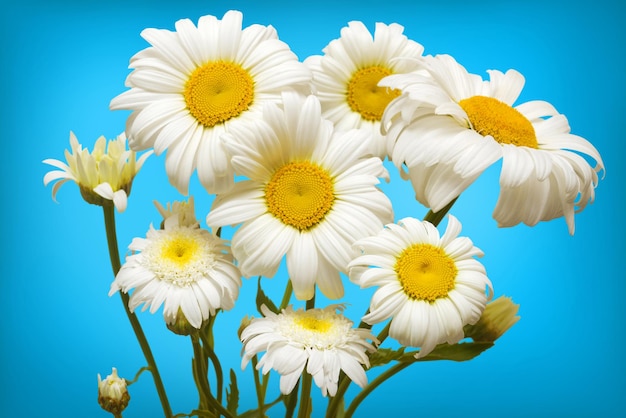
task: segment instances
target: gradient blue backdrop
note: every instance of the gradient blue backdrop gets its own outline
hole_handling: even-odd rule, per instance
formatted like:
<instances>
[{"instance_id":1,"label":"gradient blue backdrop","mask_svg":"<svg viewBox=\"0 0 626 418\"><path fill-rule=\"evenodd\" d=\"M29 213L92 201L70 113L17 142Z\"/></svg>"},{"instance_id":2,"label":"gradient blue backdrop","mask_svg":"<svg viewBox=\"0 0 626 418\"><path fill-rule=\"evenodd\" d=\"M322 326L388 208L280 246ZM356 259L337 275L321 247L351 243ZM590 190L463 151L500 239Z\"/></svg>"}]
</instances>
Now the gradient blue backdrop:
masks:
<instances>
[{"instance_id":1,"label":"gradient blue backdrop","mask_svg":"<svg viewBox=\"0 0 626 418\"><path fill-rule=\"evenodd\" d=\"M74 184L64 185L55 205L41 179L49 168L40 162L46 158L62 159L70 129L89 148L101 133L111 138L123 130L127 113L108 111L109 100L123 91L129 58L148 44L138 35L146 26L173 29L175 20L188 17L195 21L205 13L220 16L231 7L244 11L244 24L272 24L301 59L317 53L351 20L362 20L371 28L376 21L402 23L408 36L424 45L427 54L450 53L470 71L485 75L486 69L518 69L528 82L520 100L544 99L568 116L573 132L590 140L601 152L608 170L597 190L597 201L576 217L576 234L570 237L563 219L535 226L498 229L490 216L497 197L497 167L488 171L460 199L452 212L464 223L464 231L486 254L483 260L497 294L511 295L521 306L521 321L490 350L468 363L436 362L414 365L380 388L359 409L357 416L500 417L589 417L622 416L626 392L624 355L625 277L623 266L625 222L623 214L625 130L625 11L619 1L558 2L546 0L466 2L378 1L259 2L255 1L22 1L3 6L0 20L2 113L2 221L0 391L0 417L106 417L96 402L96 373L109 374L113 365L128 379L145 364L117 296L107 297L111 278L100 208L84 204ZM198 404L190 370L191 347L187 339L168 333L159 314L139 314L158 362L175 412L188 412ZM151 157L135 183L127 212L117 218L121 251L136 236L143 236L150 222L160 221L151 200L169 201L180 197L166 182L163 157ZM254 406L250 369L241 372L236 332L241 316L252 311L255 281L245 281L237 308L219 317L217 349L225 367L235 369L241 383L243 409ZM132 400L125 417L159 417L161 413L151 377L146 374L131 389ZM426 210L413 200L410 186L393 173L391 184L383 186L394 202L397 219L410 215L422 217ZM372 292L359 292L349 283L347 315L356 321L364 311ZM197 215L203 220L210 203L194 178L192 188L197 200ZM268 292L277 297L285 283L279 278L266 282ZM316 394L318 414L324 405Z\"/></svg>"}]
</instances>

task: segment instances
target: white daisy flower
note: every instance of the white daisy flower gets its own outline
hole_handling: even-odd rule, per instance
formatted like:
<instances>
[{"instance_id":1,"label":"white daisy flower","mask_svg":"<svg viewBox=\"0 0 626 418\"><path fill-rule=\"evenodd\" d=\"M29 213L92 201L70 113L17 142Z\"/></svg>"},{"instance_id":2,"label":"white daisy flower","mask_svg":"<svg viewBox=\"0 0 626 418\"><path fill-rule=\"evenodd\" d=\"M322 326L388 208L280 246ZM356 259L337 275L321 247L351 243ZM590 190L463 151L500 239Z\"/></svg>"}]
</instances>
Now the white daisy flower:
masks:
<instances>
[{"instance_id":1,"label":"white daisy flower","mask_svg":"<svg viewBox=\"0 0 626 418\"><path fill-rule=\"evenodd\" d=\"M367 379L363 366L369 367L368 353L376 350L368 340L378 342L368 329L352 328L353 323L338 312L344 309L342 305L332 305L323 309L295 310L290 305L279 314L275 314L263 305L264 318L254 318L241 334L241 339L244 345L242 352L242 370L257 353L265 352L257 364L257 369L262 369L262 373L267 374L271 368L280 374L280 390L282 394L290 394L306 367L306 372L312 376L315 383L321 390L323 396L336 394L339 375L341 370L354 382L362 388L367 384Z\"/></svg>"},{"instance_id":2,"label":"white daisy flower","mask_svg":"<svg viewBox=\"0 0 626 418\"><path fill-rule=\"evenodd\" d=\"M176 32L150 28L143 31L140 35L152 45L136 54L129 63L132 70L125 83L130 89L111 100L111 109L125 109L133 111L126 123L131 148L139 150L153 148L158 155L167 150L166 169L170 182L182 193L186 195L191 174L197 169L199 180L209 193L218 193L229 189L233 182L233 170L218 137L233 126L246 123L260 114L263 103L279 100L281 91L290 86L307 86L310 81L310 72L278 37L274 28L270 26L252 25L242 30L242 13L229 10L220 21L214 16L200 17L197 27L188 19L176 21Z\"/></svg>"},{"instance_id":3,"label":"white daisy flower","mask_svg":"<svg viewBox=\"0 0 626 418\"><path fill-rule=\"evenodd\" d=\"M232 256L225 241L198 227L196 223L192 225L179 225L179 214L175 214L164 221L164 229L156 230L151 225L146 238L134 238L128 249L134 253L127 257L111 286L109 296L120 290L127 293L134 288L129 301L129 307L132 312L140 305L144 304L143 310L149 309L153 314L164 304L164 318L168 324L175 324L180 310L190 325L197 329L219 309L230 310L238 296L241 281L239 270L232 264Z\"/></svg>"},{"instance_id":4,"label":"white daisy flower","mask_svg":"<svg viewBox=\"0 0 626 418\"><path fill-rule=\"evenodd\" d=\"M217 197L206 221L212 228L243 223L234 233L232 241L233 253L244 276L260 275L274 277L282 258L286 254L287 269L297 298L307 300L314 296L315 284L328 298L337 299L343 296L343 287L339 272L344 271L352 257L352 245L355 240L373 234L393 219L391 202L376 186L379 182L378 177L389 177L379 157L366 157L363 144L364 132L355 130L344 133L334 133L331 122L322 119L319 100L314 96L303 97L295 93L285 93L283 107L268 105L264 110L264 120L244 126L233 127L232 134L225 137L235 171L249 179L236 184L232 191Z\"/></svg>"},{"instance_id":5,"label":"white daisy flower","mask_svg":"<svg viewBox=\"0 0 626 418\"><path fill-rule=\"evenodd\" d=\"M354 20L341 30L341 37L332 41L323 49L324 56L311 56L305 60L305 64L312 70L314 90L322 105L323 117L332 121L339 130L357 128L366 130L369 135L367 142L372 154L384 159L387 154L385 141L380 131L380 122L384 109L391 100L399 95L400 91L378 86L378 82L386 76L418 70L416 60L398 60L399 57L410 57L416 59L421 57L424 48L418 43L408 39L403 33L403 26L395 24L376 23L373 37L364 24Z\"/></svg>"},{"instance_id":6,"label":"white daisy flower","mask_svg":"<svg viewBox=\"0 0 626 418\"><path fill-rule=\"evenodd\" d=\"M472 257L484 255L467 237L458 237L462 226L455 217L449 216L446 232L441 238L438 231L431 223L411 218L404 218L396 224L389 224L375 236L360 240L355 244L363 254L350 262L350 279L363 288L377 286L370 304L370 312L362 318L369 324L376 324L391 318L389 335L405 346L420 347L418 357L424 357L434 349L436 345L445 342L453 345L464 338L463 327L478 321L492 292L491 283L482 264Z\"/></svg>"},{"instance_id":7,"label":"white daisy flower","mask_svg":"<svg viewBox=\"0 0 626 418\"><path fill-rule=\"evenodd\" d=\"M89 203L101 206L113 204L120 213L125 211L133 180L147 158L151 155L152 151L146 152L137 161L135 152L126 149L126 138L124 132L115 139L107 141L104 136L99 137L95 144L92 153L80 144L73 132L70 132L70 141L71 151L65 150L66 163L55 159L47 159L42 161L59 169L48 172L44 177L43 181L45 186L56 180L62 179L55 183L52 189L52 197L56 202L56 194L61 186L68 181L74 181L79 187L83 199Z\"/></svg>"},{"instance_id":8,"label":"white daisy flower","mask_svg":"<svg viewBox=\"0 0 626 418\"><path fill-rule=\"evenodd\" d=\"M380 84L404 91L402 95L389 105L383 118L392 158L398 168L405 164L415 192L417 200L436 212L460 194L488 167L501 158L500 194L493 216L501 227L512 226L522 222L530 226L562 216L566 219L570 233L574 233L574 213L593 201L598 180L597 172L604 169L600 154L589 142L582 138L571 134L567 119L545 101L531 101L513 107L524 85L524 77L514 69L503 73L494 70L488 71L491 80L485 81L478 75L470 74L450 56L441 55L434 57L425 57L424 62L433 79L414 74L389 76ZM597 163L593 169L581 154L591 157Z\"/></svg>"}]
</instances>

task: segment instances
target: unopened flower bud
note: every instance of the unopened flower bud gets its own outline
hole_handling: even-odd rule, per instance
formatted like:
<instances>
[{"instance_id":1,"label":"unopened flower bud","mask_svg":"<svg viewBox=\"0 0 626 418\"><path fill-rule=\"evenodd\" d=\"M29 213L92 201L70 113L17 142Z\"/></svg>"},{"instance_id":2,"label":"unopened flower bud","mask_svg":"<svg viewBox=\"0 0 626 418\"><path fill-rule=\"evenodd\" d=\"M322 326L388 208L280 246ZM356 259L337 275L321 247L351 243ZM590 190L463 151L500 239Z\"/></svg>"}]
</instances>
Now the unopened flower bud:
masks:
<instances>
[{"instance_id":1,"label":"unopened flower bud","mask_svg":"<svg viewBox=\"0 0 626 418\"><path fill-rule=\"evenodd\" d=\"M103 409L111 413L116 417L121 416L121 412L126 408L130 400L130 396L127 390L127 385L126 380L118 376L116 368L112 367L112 373L103 380L101 378L100 374L98 374L98 402Z\"/></svg>"},{"instance_id":2,"label":"unopened flower bud","mask_svg":"<svg viewBox=\"0 0 626 418\"><path fill-rule=\"evenodd\" d=\"M492 342L500 337L521 318L517 315L519 309L519 305L514 303L510 297L502 296L487 304L485 310L477 323L473 325L469 325L464 328L466 337L469 337L478 342Z\"/></svg>"},{"instance_id":3,"label":"unopened flower bud","mask_svg":"<svg viewBox=\"0 0 626 418\"><path fill-rule=\"evenodd\" d=\"M250 317L247 315L245 315L242 319L239 327L237 332L240 339L241 341L241 335L244 329L251 323L254 318L255 317Z\"/></svg>"}]
</instances>

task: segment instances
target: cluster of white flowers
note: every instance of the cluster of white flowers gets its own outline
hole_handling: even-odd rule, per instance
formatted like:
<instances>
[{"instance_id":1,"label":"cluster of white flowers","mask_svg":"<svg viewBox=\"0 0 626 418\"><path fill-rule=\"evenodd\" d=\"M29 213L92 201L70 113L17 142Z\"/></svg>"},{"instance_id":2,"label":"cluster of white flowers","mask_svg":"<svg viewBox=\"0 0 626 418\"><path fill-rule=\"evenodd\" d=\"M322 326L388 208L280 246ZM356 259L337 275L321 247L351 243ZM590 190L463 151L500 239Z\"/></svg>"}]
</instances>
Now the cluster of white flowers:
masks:
<instances>
[{"instance_id":1,"label":"cluster of white flowers","mask_svg":"<svg viewBox=\"0 0 626 418\"><path fill-rule=\"evenodd\" d=\"M443 236L431 222L408 218L394 222L393 204L377 186L381 178L390 181L383 160L388 159L412 185L417 200L435 213L447 207L490 166L501 159L500 194L493 215L499 226L530 225L564 216L571 234L574 230L574 213L592 202L603 162L597 150L585 139L571 134L567 119L544 100L515 105L525 81L518 71L488 71L490 80L469 73L449 55L423 56L424 47L404 36L402 25L377 23L373 36L362 22L352 22L317 55L300 62L271 26L253 25L242 29L242 13L229 10L221 20L204 15L195 26L188 18L175 23L176 30L145 29L141 35L151 46L132 56L126 91L111 100L110 108L133 111L125 124L131 152L110 144L106 155L100 139L91 155L71 136L73 155L67 155L69 166L55 160L44 161L62 169L47 174L44 183L61 178L77 182L81 188L111 201L122 212L134 176L150 152L166 153L166 170L171 184L187 195L190 178L195 171L206 192L217 195L205 221L214 232L225 226L236 226L231 245L201 227L194 214L193 201L157 207L164 219L161 229L150 228L146 238L136 238L128 248L132 251L111 286L111 293L133 291L129 304L131 311L142 304L153 313L164 303L164 316L169 325L183 317L197 330L219 309L230 309L236 303L242 276L274 277L284 257L296 299L313 300L317 289L332 300L344 295L343 274L360 287L377 287L363 321L371 325L389 320L389 335L404 346L419 347L418 357L424 357L442 343L454 344L464 338L464 326L477 323L492 295L492 285L482 264L474 258L483 254L467 237L459 237L462 223L450 215ZM303 372L309 373L324 394L336 395L340 370L361 387L367 382L363 368L378 341L367 329L356 328L332 305L323 309L296 310L291 305L279 312L263 307L263 318L255 318L242 332L244 367L257 353L266 352L256 366L265 373L274 368L281 376L280 392L290 393ZM134 151L149 150L136 164Z\"/></svg>"}]
</instances>

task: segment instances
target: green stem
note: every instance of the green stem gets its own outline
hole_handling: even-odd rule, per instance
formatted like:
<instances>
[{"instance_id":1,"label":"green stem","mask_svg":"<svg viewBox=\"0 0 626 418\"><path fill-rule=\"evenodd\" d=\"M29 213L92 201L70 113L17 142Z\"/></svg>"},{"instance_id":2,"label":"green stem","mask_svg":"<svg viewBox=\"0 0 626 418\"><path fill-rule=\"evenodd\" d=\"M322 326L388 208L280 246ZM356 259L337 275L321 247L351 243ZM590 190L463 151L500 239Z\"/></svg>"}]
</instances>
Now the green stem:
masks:
<instances>
[{"instance_id":1,"label":"green stem","mask_svg":"<svg viewBox=\"0 0 626 418\"><path fill-rule=\"evenodd\" d=\"M344 418L351 418L359 404L375 389L385 381L391 377L404 369L412 364L411 362L402 362L395 365L388 369L380 375L370 383L361 391L357 395L353 400L346 411Z\"/></svg>"},{"instance_id":2,"label":"green stem","mask_svg":"<svg viewBox=\"0 0 626 418\"><path fill-rule=\"evenodd\" d=\"M258 410L260 418L264 418L265 416L263 409L264 401L264 394L262 391L262 387L259 376L260 371L257 370L258 360L256 354L252 359L252 368L254 379L256 390L257 399L258 405Z\"/></svg>"},{"instance_id":3,"label":"green stem","mask_svg":"<svg viewBox=\"0 0 626 418\"><path fill-rule=\"evenodd\" d=\"M119 292L127 316L152 374L157 392L159 397L164 414L166 418L171 418L173 414L153 355L150 347L137 317L128 307L130 297L127 293ZM113 205L103 207L105 226L109 255L114 276L116 276L121 268L115 223L115 209Z\"/></svg>"},{"instance_id":4,"label":"green stem","mask_svg":"<svg viewBox=\"0 0 626 418\"><path fill-rule=\"evenodd\" d=\"M315 305L315 293L312 298L306 301L306 310L314 309Z\"/></svg>"},{"instance_id":5,"label":"green stem","mask_svg":"<svg viewBox=\"0 0 626 418\"><path fill-rule=\"evenodd\" d=\"M351 380L342 372L339 379L338 389L334 397L330 397L325 417L328 418L333 418L337 416L337 411L346 392L351 382Z\"/></svg>"},{"instance_id":6,"label":"green stem","mask_svg":"<svg viewBox=\"0 0 626 418\"><path fill-rule=\"evenodd\" d=\"M283 296L279 309L279 311L281 311L286 308L293 292L293 288L291 280L288 280L284 295Z\"/></svg>"},{"instance_id":7,"label":"green stem","mask_svg":"<svg viewBox=\"0 0 626 418\"><path fill-rule=\"evenodd\" d=\"M431 223L435 226L439 226L438 225L454 204L458 198L457 196L443 208L439 212L434 212L433 213L431 209L424 218L424 221L427 221Z\"/></svg>"},{"instance_id":8,"label":"green stem","mask_svg":"<svg viewBox=\"0 0 626 418\"><path fill-rule=\"evenodd\" d=\"M378 335L377 338L379 342L378 344L379 346L382 345L382 344L389 334L390 324L391 326L391 322L390 320L384 328Z\"/></svg>"},{"instance_id":9,"label":"green stem","mask_svg":"<svg viewBox=\"0 0 626 418\"><path fill-rule=\"evenodd\" d=\"M208 397L210 393L210 387L207 378L207 373L206 364L204 361L204 357L202 349L197 336L191 335L192 347L193 345L194 359L193 363L195 370L195 374L197 377L199 400L199 405L198 410L207 409L208 403Z\"/></svg>"},{"instance_id":10,"label":"green stem","mask_svg":"<svg viewBox=\"0 0 626 418\"><path fill-rule=\"evenodd\" d=\"M302 383L301 390L300 404L299 411L297 417L300 418L307 418L310 416L309 411L311 404L311 399L310 394L312 383L312 375L304 370L303 371L301 379Z\"/></svg>"},{"instance_id":11,"label":"green stem","mask_svg":"<svg viewBox=\"0 0 626 418\"><path fill-rule=\"evenodd\" d=\"M223 371L221 365L218 358L212 348L210 343L205 335L202 335L203 348L206 355L210 358L213 363L215 369L217 386L217 400L220 404L222 402L223 380Z\"/></svg>"}]
</instances>

